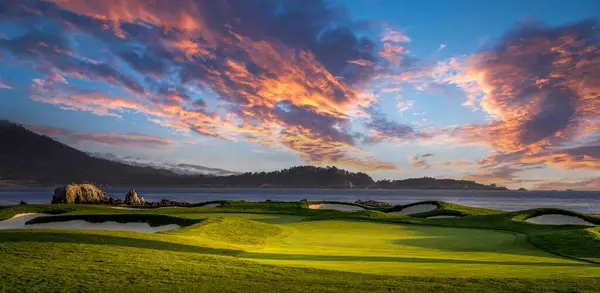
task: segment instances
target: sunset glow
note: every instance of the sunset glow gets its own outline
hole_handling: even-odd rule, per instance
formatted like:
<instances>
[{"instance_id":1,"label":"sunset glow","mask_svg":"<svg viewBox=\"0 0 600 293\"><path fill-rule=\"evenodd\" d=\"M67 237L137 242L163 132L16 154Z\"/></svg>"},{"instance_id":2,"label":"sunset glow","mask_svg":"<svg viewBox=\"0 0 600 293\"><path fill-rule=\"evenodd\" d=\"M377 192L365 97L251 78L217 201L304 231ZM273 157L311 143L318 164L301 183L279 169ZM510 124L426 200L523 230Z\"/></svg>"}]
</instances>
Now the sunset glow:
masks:
<instances>
[{"instance_id":1,"label":"sunset glow","mask_svg":"<svg viewBox=\"0 0 600 293\"><path fill-rule=\"evenodd\" d=\"M238 172L271 170L299 165L335 166L369 173L375 178L398 179L423 176L473 180L488 184L539 189L576 188L600 191L600 3L586 0L568 7L567 2L550 1L543 5L533 1L517 10L517 1L491 4L509 12L500 20L490 17L488 25L479 23L492 9L468 7L470 2L459 1L452 11L463 15L458 23L447 16L423 20L408 19L412 12L426 9L422 5L383 0L321 1L236 1L196 0L100 0L30 0L0 2L0 119L7 119L88 152L201 165ZM392 18L389 11L405 11Z\"/></svg>"}]
</instances>

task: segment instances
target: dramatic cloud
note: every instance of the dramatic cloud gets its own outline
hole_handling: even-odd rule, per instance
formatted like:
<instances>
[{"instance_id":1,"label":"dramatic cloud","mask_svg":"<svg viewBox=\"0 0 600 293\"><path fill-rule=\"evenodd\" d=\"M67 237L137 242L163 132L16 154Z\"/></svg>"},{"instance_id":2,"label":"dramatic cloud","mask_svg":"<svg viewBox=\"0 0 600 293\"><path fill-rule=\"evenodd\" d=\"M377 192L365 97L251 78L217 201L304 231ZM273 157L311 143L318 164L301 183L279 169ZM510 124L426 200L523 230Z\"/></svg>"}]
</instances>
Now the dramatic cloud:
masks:
<instances>
[{"instance_id":1,"label":"dramatic cloud","mask_svg":"<svg viewBox=\"0 0 600 293\"><path fill-rule=\"evenodd\" d=\"M133 93L143 94L144 90L142 86L135 80L108 64L76 55L73 49L73 44L61 30L55 31L47 31L36 28L21 36L10 39L6 39L0 38L0 48L5 50L10 53L15 57L28 63L32 63L39 70L46 72L55 71L59 71L64 74L68 74L81 79L96 80L100 80L110 84L124 87Z\"/></svg>"},{"instance_id":2,"label":"dramatic cloud","mask_svg":"<svg viewBox=\"0 0 600 293\"><path fill-rule=\"evenodd\" d=\"M600 126L600 35L597 22L589 21L558 27L549 27L531 23L517 27L487 48L473 54L440 61L418 59L408 50L412 40L399 29L386 28L381 32L369 23L354 21L347 12L324 0L291 1L183 0L174 5L171 0L23 0L16 3L0 2L0 21L11 28L0 35L0 58L11 65L28 67L33 73L29 96L32 100L57 106L65 110L123 119L131 113L174 131L233 141L243 141L294 152L307 163L317 165L337 165L364 170L395 170L396 166L364 150L371 143L440 140L456 145L475 144L485 147L491 154L476 162L454 161L428 163L422 155L410 158L415 167L470 168L467 177L503 181L517 180L520 171L548 165L568 169L599 170L598 142ZM463 95L465 111L478 111L486 115L488 121L455 126L438 126L411 112L416 101L405 98L406 88ZM408 114L410 123L399 122L398 118ZM13 87L10 83L0 81L0 88ZM439 57L442 45L431 55Z\"/></svg>"},{"instance_id":3,"label":"dramatic cloud","mask_svg":"<svg viewBox=\"0 0 600 293\"><path fill-rule=\"evenodd\" d=\"M600 139L582 145L570 147L544 150L535 153L531 152L524 154L515 161L522 164L542 164L555 165L567 169L581 169L600 170Z\"/></svg>"},{"instance_id":4,"label":"dramatic cloud","mask_svg":"<svg viewBox=\"0 0 600 293\"><path fill-rule=\"evenodd\" d=\"M66 0L42 1L29 0L17 5L0 5L0 16L24 27L28 31L20 36L0 38L0 48L20 62L31 66L47 77L32 84L32 100L59 105L62 109L88 111L98 115L121 117L124 110L146 114L152 122L184 132L192 131L204 135L233 140L242 139L277 148L282 147L298 152L305 161L312 164L339 164L366 170L396 168L391 164L382 162L360 149L361 136L353 134L349 128L354 115L366 115L361 109L368 108L375 100L360 89L374 77L376 64L392 61L402 42L411 41L399 32L387 30L382 56L371 39L363 37L365 24L351 21L343 10L332 8L320 0L282 2L273 0L261 1L259 5L245 1L185 0L173 5L171 1ZM102 82L114 88L126 90L122 95L95 88L77 88L71 83L48 82L53 75L93 82ZM216 108L210 110L204 100L185 94L187 87L218 96ZM73 38L74 33L93 40L101 51L91 55L84 52ZM395 136L402 136L411 129L402 129L375 118L372 123L380 133L398 130ZM155 85L169 82L173 91ZM27 25L40 21L44 18L45 26Z\"/></svg>"},{"instance_id":5,"label":"dramatic cloud","mask_svg":"<svg viewBox=\"0 0 600 293\"><path fill-rule=\"evenodd\" d=\"M408 73L400 78L407 80L421 80L457 86L465 92L468 106L478 106L490 116L489 124L465 125L437 133L447 139L466 144L483 144L495 151L493 155L480 162L485 165L498 165L510 163L513 167L504 167L490 173L491 177L510 179L513 169L519 166L540 165L554 165L570 169L598 169L600 165L598 154L598 145L583 145L582 141L592 139L600 132L600 48L600 33L597 22L587 21L561 27L551 28L536 24L519 27L499 40L496 46L467 57L450 59L419 72Z\"/></svg>"},{"instance_id":6,"label":"dramatic cloud","mask_svg":"<svg viewBox=\"0 0 600 293\"><path fill-rule=\"evenodd\" d=\"M118 146L155 147L161 147L173 145L175 143L170 140L142 134L130 133L83 133L60 128L56 128L44 126L27 125L26 128L32 131L72 145L77 145L83 142L92 142Z\"/></svg>"}]
</instances>

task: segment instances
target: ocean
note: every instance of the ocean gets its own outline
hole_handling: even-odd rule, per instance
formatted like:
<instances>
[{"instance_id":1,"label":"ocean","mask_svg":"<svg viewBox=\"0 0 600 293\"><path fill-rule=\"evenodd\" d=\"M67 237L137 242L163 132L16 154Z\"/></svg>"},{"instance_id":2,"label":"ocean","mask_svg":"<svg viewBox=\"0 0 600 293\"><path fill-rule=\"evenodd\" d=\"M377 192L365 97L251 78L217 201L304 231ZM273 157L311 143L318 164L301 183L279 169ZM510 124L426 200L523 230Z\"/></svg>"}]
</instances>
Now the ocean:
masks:
<instances>
[{"instance_id":1,"label":"ocean","mask_svg":"<svg viewBox=\"0 0 600 293\"><path fill-rule=\"evenodd\" d=\"M296 201L306 198L310 200L323 200L353 202L357 200L372 200L383 201L398 204L405 204L428 200L440 200L465 205L511 211L545 207L563 208L588 213L600 213L600 192L596 191L529 191L525 192L513 191L476 191L454 190L355 190L333 189L219 189L197 188L135 188L139 196L143 196L146 200L157 201L164 199L189 202L193 203L214 200L235 200L258 201L270 200L289 201ZM18 204L21 200L30 203L50 203L54 188L23 188L0 188L0 205ZM128 188L102 188L108 195L114 198L124 198Z\"/></svg>"}]
</instances>

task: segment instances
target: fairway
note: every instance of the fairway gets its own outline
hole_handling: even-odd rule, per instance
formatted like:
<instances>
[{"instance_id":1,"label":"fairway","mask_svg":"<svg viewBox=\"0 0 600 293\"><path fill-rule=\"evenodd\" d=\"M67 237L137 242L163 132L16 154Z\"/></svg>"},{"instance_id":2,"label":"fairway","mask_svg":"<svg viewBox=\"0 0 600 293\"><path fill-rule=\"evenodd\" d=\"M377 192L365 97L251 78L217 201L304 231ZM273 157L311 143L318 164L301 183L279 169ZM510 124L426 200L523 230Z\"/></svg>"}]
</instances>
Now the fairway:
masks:
<instances>
[{"instance_id":1,"label":"fairway","mask_svg":"<svg viewBox=\"0 0 600 293\"><path fill-rule=\"evenodd\" d=\"M154 209L139 211L89 205L49 205L0 207L0 218L5 219L22 212L43 212L60 215L33 219L41 223L51 222L57 228L62 221L125 222L147 222L154 226L178 224L181 228L152 234L120 231L49 229L14 229L0 230L0 252L3 258L0 264L0 292L70 292L101 291L106 292L171 291L194 292L470 292L594 292L600 283L598 228L526 224L522 219L545 213L561 213L584 217L587 221L598 222L598 218L567 211L542 209L511 213L480 209L444 203L435 203L441 208L422 214L465 214L462 218L440 219L385 213L372 208L368 211L311 210L306 203L260 203L228 202L226 207L213 209L193 208Z\"/></svg>"},{"instance_id":2,"label":"fairway","mask_svg":"<svg viewBox=\"0 0 600 293\"><path fill-rule=\"evenodd\" d=\"M347 221L327 220L278 225L284 230L281 234L269 240L263 248L241 254L239 257L265 263L340 270L345 271L392 275L462 277L549 277L572 276L600 276L600 266L564 259L543 251L528 243L524 234L477 229L372 223L360 221Z\"/></svg>"}]
</instances>

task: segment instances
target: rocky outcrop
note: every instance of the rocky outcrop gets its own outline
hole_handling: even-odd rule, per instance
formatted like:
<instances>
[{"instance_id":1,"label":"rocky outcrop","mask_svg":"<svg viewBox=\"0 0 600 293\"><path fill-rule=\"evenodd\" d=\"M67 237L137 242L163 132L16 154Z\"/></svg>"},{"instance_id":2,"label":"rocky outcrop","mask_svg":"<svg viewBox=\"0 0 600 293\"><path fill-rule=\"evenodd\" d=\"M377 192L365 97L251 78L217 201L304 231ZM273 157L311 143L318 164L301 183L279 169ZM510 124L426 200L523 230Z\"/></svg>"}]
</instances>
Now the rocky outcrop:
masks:
<instances>
[{"instance_id":1,"label":"rocky outcrop","mask_svg":"<svg viewBox=\"0 0 600 293\"><path fill-rule=\"evenodd\" d=\"M363 201L359 199L354 203L367 205L375 207L393 207L393 204L386 202L371 200Z\"/></svg>"},{"instance_id":2,"label":"rocky outcrop","mask_svg":"<svg viewBox=\"0 0 600 293\"><path fill-rule=\"evenodd\" d=\"M70 184L63 187L57 187L54 191L52 202L54 204L64 203L69 204L104 204L109 203L110 198L101 190L95 186L91 184Z\"/></svg>"},{"instance_id":3,"label":"rocky outcrop","mask_svg":"<svg viewBox=\"0 0 600 293\"><path fill-rule=\"evenodd\" d=\"M133 189L132 189L128 191L125 197L124 203L128 205L144 205L145 203L145 201L143 197L138 197L137 192Z\"/></svg>"}]
</instances>

